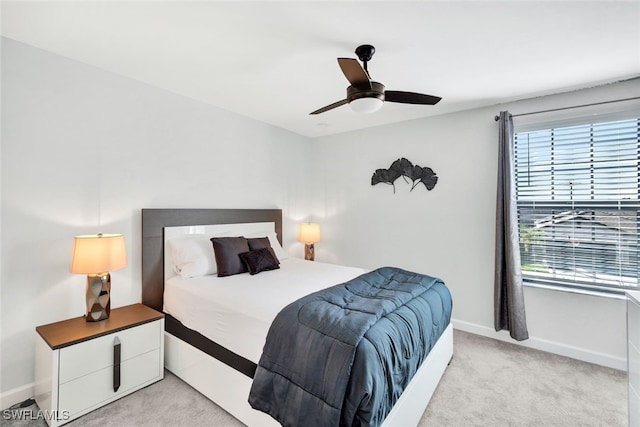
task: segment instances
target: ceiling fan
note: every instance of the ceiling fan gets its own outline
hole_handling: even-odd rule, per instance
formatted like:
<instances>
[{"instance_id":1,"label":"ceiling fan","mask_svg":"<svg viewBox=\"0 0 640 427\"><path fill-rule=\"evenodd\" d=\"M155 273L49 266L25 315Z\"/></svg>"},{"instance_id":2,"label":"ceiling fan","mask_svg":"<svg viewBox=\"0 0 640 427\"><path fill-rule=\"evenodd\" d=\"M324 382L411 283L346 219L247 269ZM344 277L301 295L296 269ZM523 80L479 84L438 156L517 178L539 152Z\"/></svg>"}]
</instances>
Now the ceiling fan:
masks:
<instances>
[{"instance_id":1,"label":"ceiling fan","mask_svg":"<svg viewBox=\"0 0 640 427\"><path fill-rule=\"evenodd\" d=\"M359 65L358 60L351 58L338 58L338 64L350 84L347 88L347 98L321 108L310 113L310 115L317 115L348 103L355 112L369 113L377 111L385 101L390 102L426 105L435 105L440 101L441 97L411 92L386 90L384 85L371 79L366 65L376 51L373 45L361 45L354 51L364 66Z\"/></svg>"}]
</instances>

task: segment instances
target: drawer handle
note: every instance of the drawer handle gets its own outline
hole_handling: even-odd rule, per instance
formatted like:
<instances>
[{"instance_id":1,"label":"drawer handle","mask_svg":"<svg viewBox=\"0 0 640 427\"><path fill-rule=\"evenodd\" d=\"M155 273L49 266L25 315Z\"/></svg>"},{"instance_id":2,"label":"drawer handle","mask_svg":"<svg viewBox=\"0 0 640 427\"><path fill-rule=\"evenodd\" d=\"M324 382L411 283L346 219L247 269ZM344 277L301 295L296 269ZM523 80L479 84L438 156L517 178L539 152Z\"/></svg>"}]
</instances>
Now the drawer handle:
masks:
<instances>
[{"instance_id":1,"label":"drawer handle","mask_svg":"<svg viewBox=\"0 0 640 427\"><path fill-rule=\"evenodd\" d=\"M121 344L119 338L115 336L113 351L114 358L113 369L113 387L115 393L120 388L120 374L121 352Z\"/></svg>"}]
</instances>

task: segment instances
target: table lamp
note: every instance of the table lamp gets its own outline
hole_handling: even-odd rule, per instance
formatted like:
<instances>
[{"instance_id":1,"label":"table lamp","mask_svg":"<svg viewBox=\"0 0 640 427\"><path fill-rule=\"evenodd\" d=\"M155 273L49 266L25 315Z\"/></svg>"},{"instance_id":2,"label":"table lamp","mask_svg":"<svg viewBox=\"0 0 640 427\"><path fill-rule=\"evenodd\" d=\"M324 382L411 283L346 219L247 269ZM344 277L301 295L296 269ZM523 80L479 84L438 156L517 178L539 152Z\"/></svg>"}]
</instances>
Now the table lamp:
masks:
<instances>
[{"instance_id":1,"label":"table lamp","mask_svg":"<svg viewBox=\"0 0 640 427\"><path fill-rule=\"evenodd\" d=\"M320 241L320 233L319 224L315 223L303 223L299 225L299 229L298 236L297 240L305 243L305 260L314 261L315 257L314 247L314 243Z\"/></svg>"},{"instance_id":2,"label":"table lamp","mask_svg":"<svg viewBox=\"0 0 640 427\"><path fill-rule=\"evenodd\" d=\"M74 237L70 268L70 272L74 273L87 274L86 289L86 303L87 313L85 318L87 322L99 321L109 318L110 310L110 298L111 280L109 272L126 267L127 263L125 242L123 234L98 234L94 235L83 235Z\"/></svg>"}]
</instances>

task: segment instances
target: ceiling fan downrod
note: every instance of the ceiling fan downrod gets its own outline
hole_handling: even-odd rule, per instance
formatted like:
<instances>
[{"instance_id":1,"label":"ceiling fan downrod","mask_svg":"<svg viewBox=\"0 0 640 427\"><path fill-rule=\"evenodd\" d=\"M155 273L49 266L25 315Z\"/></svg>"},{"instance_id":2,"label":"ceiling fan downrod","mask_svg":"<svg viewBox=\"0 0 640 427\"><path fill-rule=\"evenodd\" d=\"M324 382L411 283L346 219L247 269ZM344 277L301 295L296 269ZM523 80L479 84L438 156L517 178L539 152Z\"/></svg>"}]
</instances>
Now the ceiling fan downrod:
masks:
<instances>
[{"instance_id":1,"label":"ceiling fan downrod","mask_svg":"<svg viewBox=\"0 0 640 427\"><path fill-rule=\"evenodd\" d=\"M365 45L361 45L356 48L355 52L358 57L363 64L363 67L366 73L370 77L367 66L368 61L370 61L375 52L375 47L366 43Z\"/></svg>"}]
</instances>

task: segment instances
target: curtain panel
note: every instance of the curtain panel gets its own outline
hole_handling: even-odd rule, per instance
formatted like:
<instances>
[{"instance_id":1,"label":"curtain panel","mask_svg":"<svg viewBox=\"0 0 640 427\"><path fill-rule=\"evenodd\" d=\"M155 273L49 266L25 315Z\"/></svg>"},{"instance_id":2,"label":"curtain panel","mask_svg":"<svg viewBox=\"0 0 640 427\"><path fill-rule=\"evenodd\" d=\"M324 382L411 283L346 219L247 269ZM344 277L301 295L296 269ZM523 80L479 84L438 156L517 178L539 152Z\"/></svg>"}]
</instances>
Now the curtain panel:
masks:
<instances>
[{"instance_id":1,"label":"curtain panel","mask_svg":"<svg viewBox=\"0 0 640 427\"><path fill-rule=\"evenodd\" d=\"M519 341L528 339L520 262L520 257L514 163L513 122L511 114L507 111L502 111L499 116L498 155L498 172L496 217L494 305L495 331L508 330L512 338Z\"/></svg>"}]
</instances>

